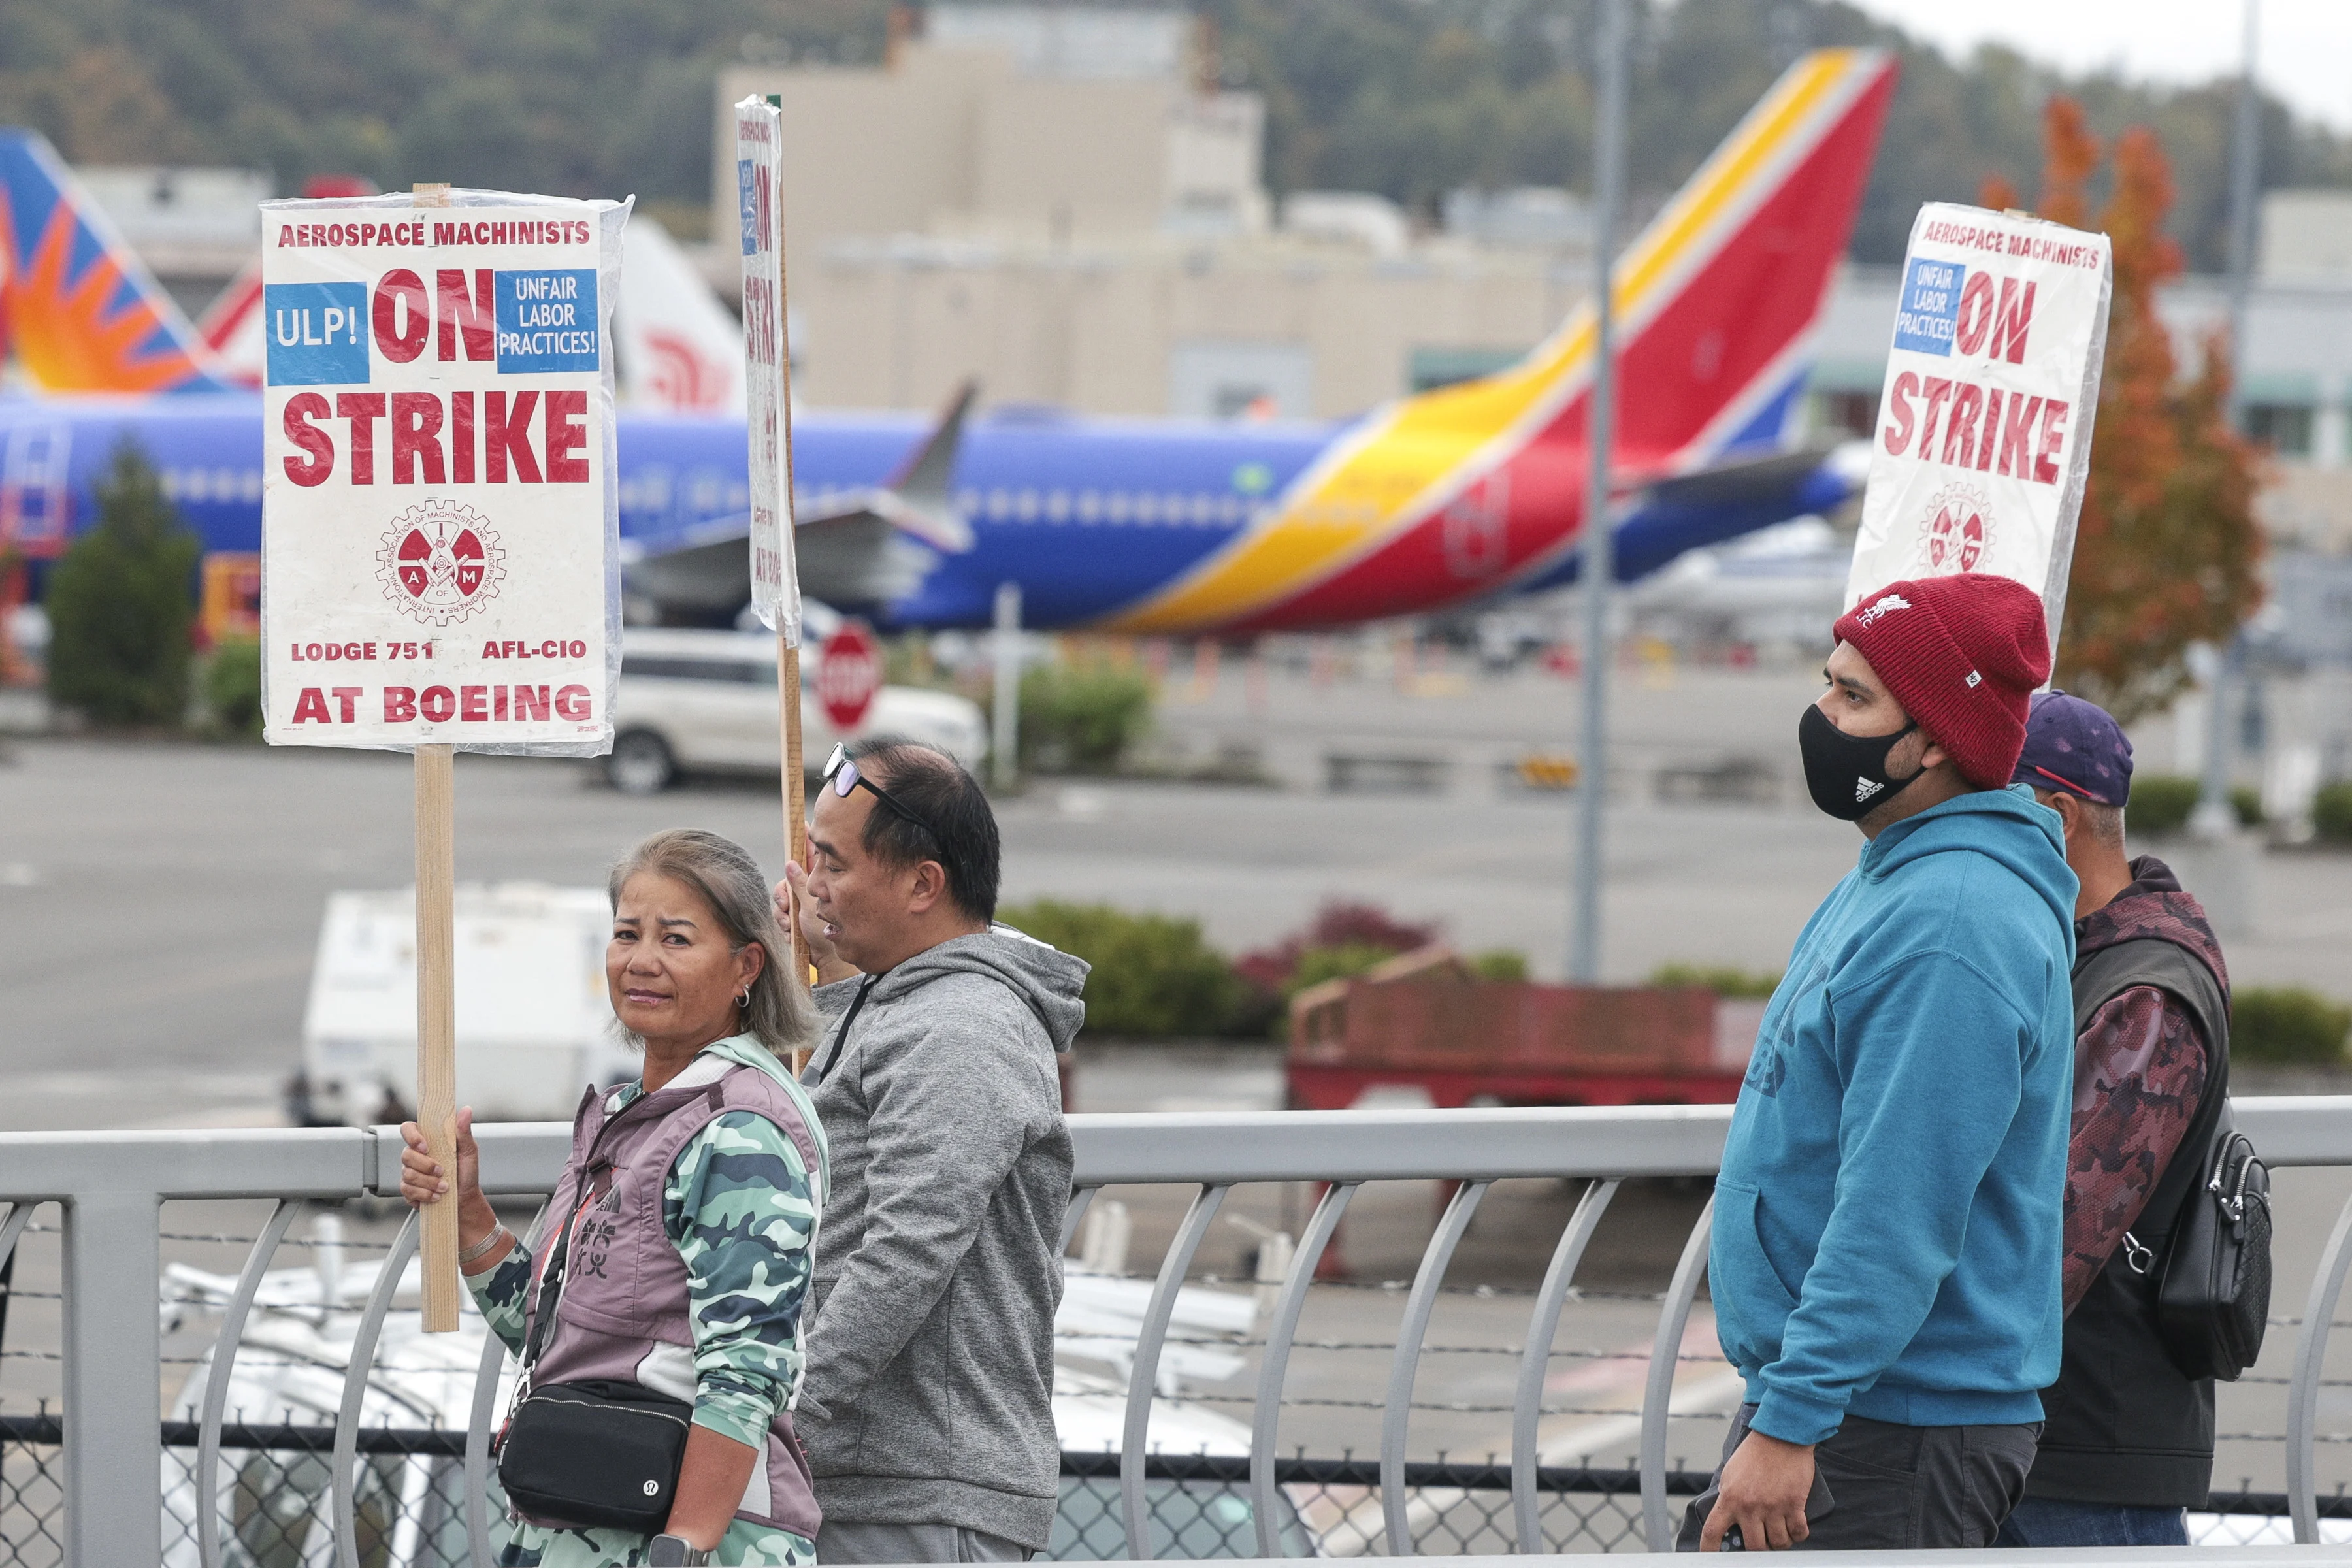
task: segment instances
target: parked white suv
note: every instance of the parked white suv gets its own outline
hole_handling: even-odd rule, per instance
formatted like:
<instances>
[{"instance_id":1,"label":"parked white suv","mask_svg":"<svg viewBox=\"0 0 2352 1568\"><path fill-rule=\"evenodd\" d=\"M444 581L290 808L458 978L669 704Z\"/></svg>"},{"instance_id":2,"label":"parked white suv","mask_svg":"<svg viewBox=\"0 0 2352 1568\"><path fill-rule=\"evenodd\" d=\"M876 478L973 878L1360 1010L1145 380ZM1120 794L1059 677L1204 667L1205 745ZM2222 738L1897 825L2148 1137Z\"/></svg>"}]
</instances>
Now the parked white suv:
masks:
<instances>
[{"instance_id":1,"label":"parked white suv","mask_svg":"<svg viewBox=\"0 0 2352 1568\"><path fill-rule=\"evenodd\" d=\"M625 793L645 795L666 789L682 772L777 773L782 762L775 641L768 634L696 629L630 627L625 633L623 663L614 710L615 739L604 768L611 783ZM898 734L937 746L977 773L988 750L984 717L976 703L952 693L887 684L877 693L859 729L846 737L833 728L814 691L817 647L812 637L803 662L803 726L804 763L812 772L821 766L837 740L872 734Z\"/></svg>"}]
</instances>

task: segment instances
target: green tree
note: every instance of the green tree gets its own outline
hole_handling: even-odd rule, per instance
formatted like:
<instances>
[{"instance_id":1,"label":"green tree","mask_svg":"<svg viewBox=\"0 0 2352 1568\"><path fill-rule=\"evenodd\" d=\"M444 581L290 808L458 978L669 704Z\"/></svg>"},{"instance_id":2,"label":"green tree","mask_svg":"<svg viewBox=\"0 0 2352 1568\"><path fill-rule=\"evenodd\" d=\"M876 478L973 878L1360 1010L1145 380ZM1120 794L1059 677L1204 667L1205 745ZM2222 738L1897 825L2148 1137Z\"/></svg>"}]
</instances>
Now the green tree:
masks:
<instances>
[{"instance_id":1,"label":"green tree","mask_svg":"<svg viewBox=\"0 0 2352 1568\"><path fill-rule=\"evenodd\" d=\"M204 707L211 725L221 734L235 737L259 737L263 727L261 664L261 646L255 639L237 637L220 640L205 661L198 679Z\"/></svg>"},{"instance_id":2,"label":"green tree","mask_svg":"<svg viewBox=\"0 0 2352 1568\"><path fill-rule=\"evenodd\" d=\"M194 576L202 547L196 535L182 527L152 467L135 446L126 441L117 448L110 476L98 489L99 522L67 551L50 574L46 602L53 630L48 654L48 690L53 700L106 724L177 725L184 721L190 689L191 633L194 614Z\"/></svg>"},{"instance_id":3,"label":"green tree","mask_svg":"<svg viewBox=\"0 0 2352 1568\"><path fill-rule=\"evenodd\" d=\"M2163 230L2176 193L2163 143L2147 127L2130 127L2117 141L2102 181L2104 150L2081 106L2063 97L2052 99L2043 112L2047 157L2038 210L2056 222L2107 232L2113 244L2114 289L2086 489L2080 516L2059 650L2058 684L2102 704L2124 722L2167 706L2189 682L2184 655L2191 641L2224 642L2260 605L2263 535L2252 510L2259 477L2254 449L2228 426L2228 344L2209 340L2197 374L2185 382L2178 376L2170 332L2157 312L2157 289L2182 268L2182 250ZM1984 205L2018 206L2014 189L1989 180ZM2098 182L2110 188L2104 208L2093 216L2090 192Z\"/></svg>"},{"instance_id":4,"label":"green tree","mask_svg":"<svg viewBox=\"0 0 2352 1568\"><path fill-rule=\"evenodd\" d=\"M2221 61L2213 82L2181 88L2127 81L2106 71L2068 77L1993 45L1957 61L1838 0L1645 0L1637 6L1629 111L1628 171L1634 216L1652 210L1682 183L1800 51L1819 47L1878 47L1896 53L1903 74L1855 228L1852 252L1861 261L1898 262L1917 205L1928 200L1967 201L1987 170L2022 184L2037 167L2036 114L2054 92L2079 100L2095 133L2111 138L2134 122L2151 126L2173 151L2182 195L2169 224L2194 267L2211 271L2222 264L2232 87ZM1276 191L1332 187L1377 190L1432 216L1434 198L1456 185L1585 184L1590 181L1593 0L1198 0L1215 23L1223 80L1264 94L1267 102L1267 179ZM2352 140L2294 118L2282 102L2263 100L2260 175L2265 186L2352 184Z\"/></svg>"},{"instance_id":5,"label":"green tree","mask_svg":"<svg viewBox=\"0 0 2352 1568\"><path fill-rule=\"evenodd\" d=\"M457 180L571 195L637 195L688 226L709 194L712 82L719 67L742 58L870 66L883 58L893 0L18 0L0 7L0 121L37 126L72 160L270 166L288 193L311 173L360 173L394 190L417 180ZM1382 192L1432 218L1442 194L1459 185L1585 185L1591 173L1592 0L1192 0L1214 43L1207 64L1225 85L1263 94L1267 105L1266 178L1276 192L1333 187ZM2168 228L2201 271L2222 264L2232 90L2224 59L2211 82L2179 88L2127 81L2107 71L2068 77L1993 46L1957 61L1837 0L1643 0L1636 12L1628 169L1636 216L1674 191L1799 51L1822 46L1880 46L1899 55L1904 74L1856 226L1853 252L1863 261L1896 262L1920 202L1967 199L1988 169L2023 184L2036 168L2035 116L2053 92L2076 98L2100 137L2145 123L2170 148L2181 193ZM2352 185L2352 142L2264 99L2260 176L2266 186Z\"/></svg>"}]
</instances>

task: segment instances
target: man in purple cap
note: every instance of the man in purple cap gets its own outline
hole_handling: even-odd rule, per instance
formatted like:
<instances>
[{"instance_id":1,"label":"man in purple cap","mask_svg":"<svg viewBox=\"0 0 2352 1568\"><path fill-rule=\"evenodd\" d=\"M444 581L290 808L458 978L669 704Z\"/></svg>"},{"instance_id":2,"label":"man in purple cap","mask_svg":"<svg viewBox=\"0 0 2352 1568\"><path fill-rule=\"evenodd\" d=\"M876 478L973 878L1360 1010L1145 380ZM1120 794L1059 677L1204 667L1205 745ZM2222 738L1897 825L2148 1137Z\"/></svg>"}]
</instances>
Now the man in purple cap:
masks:
<instances>
[{"instance_id":1,"label":"man in purple cap","mask_svg":"<svg viewBox=\"0 0 2352 1568\"><path fill-rule=\"evenodd\" d=\"M2166 1244L2224 1107L2228 1085L2228 977L2221 952L2201 907L2156 857L2126 859L2123 816L2132 769L2132 749L2114 719L2094 703L2055 690L2033 697L2014 783L2029 784L2063 822L2066 858L2079 882L2073 976L2076 1051L2063 1226L2063 1302L2068 1312L2059 1382L2041 1394L2046 1420L2023 1499L2001 1529L1999 1544L2020 1547L2187 1545L2183 1509L2203 1506L2209 1493L2215 1435L2213 1383L2188 1378L2169 1360L2156 1331L2156 1300Z\"/></svg>"}]
</instances>

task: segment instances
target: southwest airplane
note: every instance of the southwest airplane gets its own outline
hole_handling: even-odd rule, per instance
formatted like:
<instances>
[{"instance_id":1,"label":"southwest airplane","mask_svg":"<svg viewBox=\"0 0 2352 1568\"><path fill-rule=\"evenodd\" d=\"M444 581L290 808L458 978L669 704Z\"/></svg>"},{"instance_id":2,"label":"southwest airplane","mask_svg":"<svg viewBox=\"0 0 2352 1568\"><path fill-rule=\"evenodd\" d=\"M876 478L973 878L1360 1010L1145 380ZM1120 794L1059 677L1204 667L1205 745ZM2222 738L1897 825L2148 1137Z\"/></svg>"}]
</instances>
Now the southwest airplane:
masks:
<instances>
[{"instance_id":1,"label":"southwest airplane","mask_svg":"<svg viewBox=\"0 0 2352 1568\"><path fill-rule=\"evenodd\" d=\"M1025 625L1139 633L1247 635L1440 611L1572 580L1582 531L1594 323L1586 309L1509 369L1325 425L1099 419L1015 407L968 419L968 387L943 418L802 410L794 420L796 507L804 589L902 627L986 625L999 584L1020 584ZM1617 575L1631 581L1693 547L1843 502L1854 485L1843 465L1786 447L1819 320L1860 200L1895 80L1895 63L1875 51L1826 49L1795 62L1615 265L1621 391L1613 474ZM257 397L224 381L210 352L37 135L0 131L0 279L16 353L47 395L0 398L0 540L36 562L57 553L94 512L93 490L125 437L142 446L209 552L259 549L263 424ZM623 550L634 595L676 618L725 620L746 601L746 441L741 419L623 412L619 427Z\"/></svg>"}]
</instances>

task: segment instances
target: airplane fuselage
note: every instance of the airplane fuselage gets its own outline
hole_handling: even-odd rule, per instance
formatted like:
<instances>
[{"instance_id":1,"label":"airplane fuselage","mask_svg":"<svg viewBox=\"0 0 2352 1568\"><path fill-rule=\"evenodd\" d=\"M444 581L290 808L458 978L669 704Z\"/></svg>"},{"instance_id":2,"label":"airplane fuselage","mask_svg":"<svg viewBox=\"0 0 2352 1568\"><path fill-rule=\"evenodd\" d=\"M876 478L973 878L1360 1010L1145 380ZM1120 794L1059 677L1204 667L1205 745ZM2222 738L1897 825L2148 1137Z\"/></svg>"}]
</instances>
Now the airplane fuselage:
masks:
<instances>
[{"instance_id":1,"label":"airplane fuselage","mask_svg":"<svg viewBox=\"0 0 2352 1568\"><path fill-rule=\"evenodd\" d=\"M1053 412L1015 410L975 421L965 430L955 471L954 501L973 530L971 551L942 556L916 595L889 607L888 620L906 626L975 626L988 623L997 583L1021 583L1027 625L1057 628L1096 622L1171 579L1231 539L1329 445L1341 426L1085 420ZM264 461L262 399L247 394L202 394L156 399L95 397L0 401L0 504L19 515L18 534L37 560L89 525L117 445L130 439L161 473L168 495L209 552L259 551ZM739 524L746 510L746 439L741 420L623 413L618 419L620 528L624 542L650 552ZM882 485L930 427L922 415L802 411L794 419L794 489L803 502Z\"/></svg>"},{"instance_id":2,"label":"airplane fuselage","mask_svg":"<svg viewBox=\"0 0 2352 1568\"><path fill-rule=\"evenodd\" d=\"M1000 583L1022 584L1024 625L1047 629L1108 625L1195 571L1245 531L1296 510L1298 480L1349 441L1359 422L1262 424L1102 419L1015 408L976 420L962 432L950 495L973 536L969 551L941 554L914 595L874 610L886 624L917 628L986 626ZM89 526L117 446L129 439L161 473L166 493L209 553L258 552L265 457L262 398L250 394L197 394L151 399L108 397L0 400L0 510L36 562ZM1544 488L1524 484L1483 512L1459 508L1438 521L1435 570L1409 582L1370 577L1347 595L1327 594L1296 614L1231 618L1251 631L1344 625L1547 585L1572 575L1584 463L1579 447L1530 455L1549 471ZM746 440L740 420L622 413L617 421L621 534L625 552L656 553L741 528L747 504ZM922 415L802 410L793 422L795 494L803 505L883 485L931 428ZM1619 521L1620 576L1635 578L1685 549L1843 500L1843 482L1823 470L1731 507L1641 506ZM1506 533L1521 541L1522 563L1511 576L1490 553ZM1449 450L1417 454L1430 473L1444 473L1457 459ZM386 485L401 505L430 487ZM1180 630L1223 630L1213 615Z\"/></svg>"}]
</instances>

